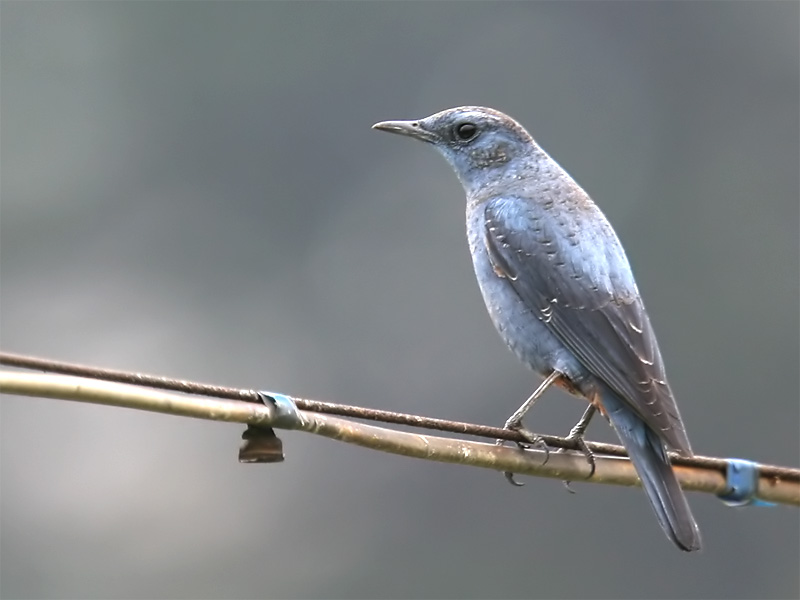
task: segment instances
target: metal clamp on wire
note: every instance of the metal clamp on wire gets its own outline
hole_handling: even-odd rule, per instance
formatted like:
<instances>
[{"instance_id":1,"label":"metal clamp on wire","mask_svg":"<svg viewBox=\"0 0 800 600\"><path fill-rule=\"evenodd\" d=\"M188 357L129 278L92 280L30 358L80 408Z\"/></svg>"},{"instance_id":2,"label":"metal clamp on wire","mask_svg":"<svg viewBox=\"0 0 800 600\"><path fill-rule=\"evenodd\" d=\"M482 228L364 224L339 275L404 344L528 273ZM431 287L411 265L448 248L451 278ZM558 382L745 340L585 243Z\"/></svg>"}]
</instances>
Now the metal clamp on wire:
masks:
<instances>
[{"instance_id":1,"label":"metal clamp on wire","mask_svg":"<svg viewBox=\"0 0 800 600\"><path fill-rule=\"evenodd\" d=\"M303 422L300 412L291 397L281 394L268 391L257 391L256 393L263 403L268 406L272 406L275 410L275 419L272 426L284 429L299 429Z\"/></svg>"},{"instance_id":2,"label":"metal clamp on wire","mask_svg":"<svg viewBox=\"0 0 800 600\"><path fill-rule=\"evenodd\" d=\"M282 441L276 435L273 427L269 426L249 424L242 436L244 443L239 450L239 461L243 463L275 463L284 461ZM302 423L302 417L293 400L286 395L265 391L256 391L255 393L264 404L272 409L274 415L273 426L288 429L298 429Z\"/></svg>"},{"instance_id":3,"label":"metal clamp on wire","mask_svg":"<svg viewBox=\"0 0 800 600\"><path fill-rule=\"evenodd\" d=\"M727 459L727 479L726 492L717 496L727 505L732 507L751 506L774 506L774 503L762 501L757 498L759 478L759 466L757 462L741 459Z\"/></svg>"}]
</instances>

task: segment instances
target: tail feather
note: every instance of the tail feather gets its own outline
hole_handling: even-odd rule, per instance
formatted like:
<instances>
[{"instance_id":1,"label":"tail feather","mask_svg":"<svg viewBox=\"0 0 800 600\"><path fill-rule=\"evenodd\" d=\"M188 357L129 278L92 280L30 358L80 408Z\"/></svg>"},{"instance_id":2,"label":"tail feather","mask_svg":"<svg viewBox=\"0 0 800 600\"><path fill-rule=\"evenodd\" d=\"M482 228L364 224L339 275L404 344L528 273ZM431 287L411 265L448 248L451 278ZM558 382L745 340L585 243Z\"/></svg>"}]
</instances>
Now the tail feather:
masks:
<instances>
[{"instance_id":1,"label":"tail feather","mask_svg":"<svg viewBox=\"0 0 800 600\"><path fill-rule=\"evenodd\" d=\"M607 388L602 391L601 401L611 423L625 447L640 478L645 492L655 512L660 525L670 539L680 548L685 551L699 550L701 546L700 533L685 496L673 471L661 440L616 394Z\"/></svg>"}]
</instances>

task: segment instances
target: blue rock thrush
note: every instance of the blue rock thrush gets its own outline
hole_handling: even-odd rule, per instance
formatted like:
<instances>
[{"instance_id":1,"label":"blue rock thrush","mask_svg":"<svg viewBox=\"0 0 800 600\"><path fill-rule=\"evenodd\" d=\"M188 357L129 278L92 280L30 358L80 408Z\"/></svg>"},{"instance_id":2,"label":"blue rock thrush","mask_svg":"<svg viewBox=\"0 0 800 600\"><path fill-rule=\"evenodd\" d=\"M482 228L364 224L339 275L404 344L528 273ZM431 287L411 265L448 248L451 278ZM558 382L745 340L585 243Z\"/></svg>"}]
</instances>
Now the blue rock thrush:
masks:
<instances>
[{"instance_id":1,"label":"blue rock thrush","mask_svg":"<svg viewBox=\"0 0 800 600\"><path fill-rule=\"evenodd\" d=\"M606 218L582 188L554 160L539 147L521 125L498 111L480 107L456 107L417 121L385 121L373 126L377 129L409 136L432 144L453 167L466 192L468 240L477 279L491 319L505 342L523 362L545 380L505 425L531 436L521 425L522 416L551 383L590 401L590 408L570 435L579 439L596 407L606 416L626 448L660 524L669 538L685 552L701 548L700 532L666 454L667 449L691 456L690 444L669 385L656 339L623 248Z\"/></svg>"}]
</instances>

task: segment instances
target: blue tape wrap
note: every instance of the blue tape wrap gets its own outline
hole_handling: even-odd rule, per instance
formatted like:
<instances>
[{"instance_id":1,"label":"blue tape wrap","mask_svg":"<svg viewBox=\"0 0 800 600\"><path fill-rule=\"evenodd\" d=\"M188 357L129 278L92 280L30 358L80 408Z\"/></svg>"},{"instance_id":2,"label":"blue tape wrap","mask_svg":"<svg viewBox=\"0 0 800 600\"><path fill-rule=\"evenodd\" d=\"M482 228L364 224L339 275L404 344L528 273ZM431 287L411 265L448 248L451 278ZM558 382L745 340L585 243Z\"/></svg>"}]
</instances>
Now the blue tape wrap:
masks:
<instances>
[{"instance_id":1,"label":"blue tape wrap","mask_svg":"<svg viewBox=\"0 0 800 600\"><path fill-rule=\"evenodd\" d=\"M733 507L752 506L774 506L773 503L762 501L757 498L759 478L759 464L752 461L732 458L727 460L727 481L726 492L717 496L727 505Z\"/></svg>"},{"instance_id":2,"label":"blue tape wrap","mask_svg":"<svg viewBox=\"0 0 800 600\"><path fill-rule=\"evenodd\" d=\"M256 391L259 397L265 405L274 407L276 413L274 421L272 425L279 428L290 429L297 429L301 427L302 423L302 418L298 409L295 403L291 397L278 393L267 391Z\"/></svg>"}]
</instances>

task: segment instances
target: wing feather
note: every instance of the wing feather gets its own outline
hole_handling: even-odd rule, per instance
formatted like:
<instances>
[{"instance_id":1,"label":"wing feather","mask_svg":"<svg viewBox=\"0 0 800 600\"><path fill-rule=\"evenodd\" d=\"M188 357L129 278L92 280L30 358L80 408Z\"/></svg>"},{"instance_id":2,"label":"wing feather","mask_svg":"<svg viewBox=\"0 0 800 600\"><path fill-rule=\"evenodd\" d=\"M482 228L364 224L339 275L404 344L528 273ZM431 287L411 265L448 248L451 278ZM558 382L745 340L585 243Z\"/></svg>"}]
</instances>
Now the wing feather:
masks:
<instances>
[{"instance_id":1,"label":"wing feather","mask_svg":"<svg viewBox=\"0 0 800 600\"><path fill-rule=\"evenodd\" d=\"M691 450L677 407L666 379L665 371L654 333L621 245L606 219L588 199L576 198L557 214L527 198L494 198L485 204L485 241L496 272L506 278L522 300L591 373L609 385L672 448L689 454ZM578 213L592 210L591 219Z\"/></svg>"}]
</instances>

